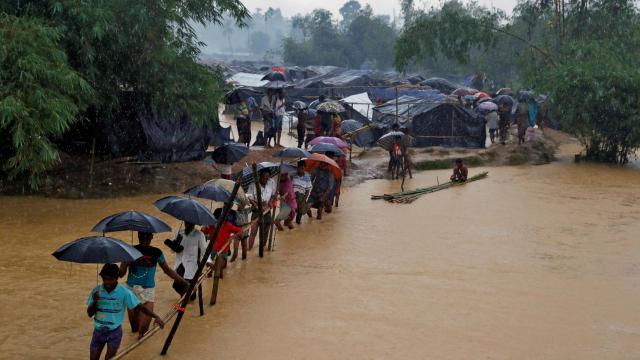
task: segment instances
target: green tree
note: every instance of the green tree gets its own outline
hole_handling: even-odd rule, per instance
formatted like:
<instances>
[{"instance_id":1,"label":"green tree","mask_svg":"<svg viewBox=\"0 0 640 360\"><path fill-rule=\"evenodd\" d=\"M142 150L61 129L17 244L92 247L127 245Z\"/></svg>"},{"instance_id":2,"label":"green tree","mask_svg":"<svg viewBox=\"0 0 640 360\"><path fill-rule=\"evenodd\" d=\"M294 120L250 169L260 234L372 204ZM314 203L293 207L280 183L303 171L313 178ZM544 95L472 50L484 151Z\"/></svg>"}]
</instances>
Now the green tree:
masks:
<instances>
[{"instance_id":1,"label":"green tree","mask_svg":"<svg viewBox=\"0 0 640 360\"><path fill-rule=\"evenodd\" d=\"M637 98L640 92L636 86L640 61L640 17L638 9L632 0L555 0L552 5L550 1L523 1L516 7L513 17L507 22L503 15L478 6L474 3L464 6L459 1L451 0L444 3L441 8L417 15L414 21L403 29L396 46L396 66L402 70L417 63L423 58L437 59L441 57L455 60L458 64L467 65L473 57L475 65L483 65L475 56L482 53L493 55L484 59L486 67L492 60L499 64L504 61L504 54L494 52L498 45L519 44L510 64L501 63L504 67L518 70L521 82L535 85L538 91L548 93L552 96L551 110L557 114L563 128L577 135L583 143L588 157L611 162L625 163L640 145Z\"/></svg>"},{"instance_id":2,"label":"green tree","mask_svg":"<svg viewBox=\"0 0 640 360\"><path fill-rule=\"evenodd\" d=\"M348 27L360 11L362 7L360 3L356 0L350 0L343 4L343 5L339 10L339 12L342 17L342 27Z\"/></svg>"},{"instance_id":3,"label":"green tree","mask_svg":"<svg viewBox=\"0 0 640 360\"><path fill-rule=\"evenodd\" d=\"M10 179L25 174L29 176L29 183L33 188L37 187L44 172L60 158L51 140L67 131L71 124L78 120L77 116L85 107L92 94L91 86L68 65L65 53L60 49L58 43L62 35L59 30L46 26L37 20L10 16L0 16L0 132L2 169Z\"/></svg>"}]
</instances>

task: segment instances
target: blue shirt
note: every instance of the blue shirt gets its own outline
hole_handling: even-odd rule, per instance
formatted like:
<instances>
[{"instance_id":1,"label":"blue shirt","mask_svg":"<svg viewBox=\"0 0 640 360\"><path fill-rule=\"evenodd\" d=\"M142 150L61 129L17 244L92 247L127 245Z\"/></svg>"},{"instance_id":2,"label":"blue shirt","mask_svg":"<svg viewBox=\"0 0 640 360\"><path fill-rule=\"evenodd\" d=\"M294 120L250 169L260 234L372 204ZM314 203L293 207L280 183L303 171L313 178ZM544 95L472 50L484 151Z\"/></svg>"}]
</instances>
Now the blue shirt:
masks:
<instances>
[{"instance_id":1,"label":"blue shirt","mask_svg":"<svg viewBox=\"0 0 640 360\"><path fill-rule=\"evenodd\" d=\"M94 324L96 328L107 328L111 330L118 328L124 320L125 309L132 309L141 304L135 295L127 288L118 284L111 292L107 292L101 284L92 290L87 300L87 305L93 305L93 293L99 289L99 297L97 311L94 316Z\"/></svg>"},{"instance_id":2,"label":"blue shirt","mask_svg":"<svg viewBox=\"0 0 640 360\"><path fill-rule=\"evenodd\" d=\"M166 260L161 250L155 247L136 245L134 247L141 252L143 256L131 263L128 270L127 284L132 287L138 285L144 288L155 288L155 276L157 264L163 264Z\"/></svg>"}]
</instances>

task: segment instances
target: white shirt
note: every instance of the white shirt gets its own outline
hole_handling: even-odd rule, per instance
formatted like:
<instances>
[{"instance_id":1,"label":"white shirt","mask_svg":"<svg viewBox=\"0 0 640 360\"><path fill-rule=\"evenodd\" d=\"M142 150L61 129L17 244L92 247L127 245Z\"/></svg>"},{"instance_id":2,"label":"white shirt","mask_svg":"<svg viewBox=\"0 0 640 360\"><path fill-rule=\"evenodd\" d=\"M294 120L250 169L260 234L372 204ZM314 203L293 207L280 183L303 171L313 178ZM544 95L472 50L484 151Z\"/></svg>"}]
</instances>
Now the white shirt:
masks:
<instances>
[{"instance_id":1,"label":"white shirt","mask_svg":"<svg viewBox=\"0 0 640 360\"><path fill-rule=\"evenodd\" d=\"M487 125L489 129L497 129L498 127L499 116L498 115L496 111L492 111L485 117L487 121Z\"/></svg>"},{"instance_id":2,"label":"white shirt","mask_svg":"<svg viewBox=\"0 0 640 360\"><path fill-rule=\"evenodd\" d=\"M278 116L284 116L285 114L285 101L286 100L277 98L275 104L275 115Z\"/></svg>"},{"instance_id":3,"label":"white shirt","mask_svg":"<svg viewBox=\"0 0 640 360\"><path fill-rule=\"evenodd\" d=\"M260 185L261 195L262 202L265 203L273 197L275 193L276 189L275 181L272 179L268 179L266 186ZM256 187L255 182L250 185L246 194L249 199L252 200L257 201Z\"/></svg>"},{"instance_id":4,"label":"white shirt","mask_svg":"<svg viewBox=\"0 0 640 360\"><path fill-rule=\"evenodd\" d=\"M207 245L207 241L204 235L200 230L194 229L189 235L185 235L184 229L180 229L176 235L182 235L182 239L181 244L184 248L184 250L176 255L174 270L178 268L181 264L185 267L185 272L183 278L189 280L193 279L198 267L198 248L200 251L200 258L204 255Z\"/></svg>"}]
</instances>

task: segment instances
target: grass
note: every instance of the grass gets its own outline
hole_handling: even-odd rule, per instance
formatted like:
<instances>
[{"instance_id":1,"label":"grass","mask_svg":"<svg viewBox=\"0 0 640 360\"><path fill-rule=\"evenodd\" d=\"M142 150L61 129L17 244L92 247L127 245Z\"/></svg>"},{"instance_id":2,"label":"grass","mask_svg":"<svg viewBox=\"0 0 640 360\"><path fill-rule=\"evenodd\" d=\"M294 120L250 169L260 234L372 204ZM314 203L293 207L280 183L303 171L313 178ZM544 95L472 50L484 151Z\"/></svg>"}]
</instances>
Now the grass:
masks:
<instances>
[{"instance_id":1,"label":"grass","mask_svg":"<svg viewBox=\"0 0 640 360\"><path fill-rule=\"evenodd\" d=\"M416 170L435 170L448 169L453 168L456 158L447 158L449 159L429 160L420 161L414 164ZM479 156L470 156L468 157L462 157L465 165L474 167L483 166L486 162Z\"/></svg>"}]
</instances>

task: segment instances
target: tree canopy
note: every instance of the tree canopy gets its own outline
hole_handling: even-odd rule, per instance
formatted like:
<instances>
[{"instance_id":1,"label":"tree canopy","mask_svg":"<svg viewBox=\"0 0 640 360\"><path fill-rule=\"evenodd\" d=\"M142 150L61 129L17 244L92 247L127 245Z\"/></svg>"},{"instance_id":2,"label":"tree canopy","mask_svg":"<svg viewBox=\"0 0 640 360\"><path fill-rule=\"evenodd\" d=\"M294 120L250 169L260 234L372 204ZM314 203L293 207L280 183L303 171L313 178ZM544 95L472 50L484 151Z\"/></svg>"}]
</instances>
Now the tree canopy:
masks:
<instances>
[{"instance_id":1,"label":"tree canopy","mask_svg":"<svg viewBox=\"0 0 640 360\"><path fill-rule=\"evenodd\" d=\"M217 120L217 105L222 95L218 85L219 78L206 67L197 63L201 44L196 35L193 24L222 23L224 16L228 16L241 26L248 17L248 11L239 0L199 0L151 2L140 0L93 0L78 2L74 0L11 0L0 3L0 13L9 14L2 19L6 29L1 46L6 52L2 55L7 59L18 59L20 53L49 58L57 63L50 64L48 76L59 76L63 81L56 87L49 85L52 99L67 99L65 114L42 112L31 120L36 122L34 128L48 124L57 131L42 134L43 139L33 142L31 154L46 153L51 156L20 157L20 161L8 161L3 164L8 175L15 176L27 169L42 172L55 161L55 149L51 143L51 136L63 132L76 117L91 124L109 123L131 109L138 112L154 111L169 119L185 115L197 123L210 123ZM37 41L44 45L43 50L8 43L19 29L23 35L23 39ZM34 91L27 88L32 84L22 81L14 81L9 84L13 91ZM27 66L26 72L38 73L41 62L26 63L19 60L18 65ZM16 103L5 103L5 112L17 112ZM17 142L12 151L14 160L21 150ZM83 91L75 91L81 84ZM47 24L45 28L35 24Z\"/></svg>"},{"instance_id":2,"label":"tree canopy","mask_svg":"<svg viewBox=\"0 0 640 360\"><path fill-rule=\"evenodd\" d=\"M373 67L384 70L389 69L393 63L393 49L396 33L385 17L374 15L372 8L368 5L362 7L358 1L351 0L344 4L340 11L343 18L342 23L334 23L332 19L333 15L329 10L317 9L309 14L295 16L292 20L292 26L294 35L285 39L283 49L283 58L286 63L298 65L333 65L359 69L366 62L373 64Z\"/></svg>"},{"instance_id":3,"label":"tree canopy","mask_svg":"<svg viewBox=\"0 0 640 360\"><path fill-rule=\"evenodd\" d=\"M470 64L489 73L489 77L496 79L504 78L522 86L534 86L537 91L551 95L552 109L565 129L577 135L584 145L589 157L611 162L625 163L640 146L640 104L637 100L640 89L636 87L640 60L640 13L632 0L558 0L554 1L532 0L520 1L511 18L473 3L465 5L456 0L444 1L441 7L415 14L412 21L405 26L397 41L395 51L395 63L398 70L435 65L442 59L454 59L459 70Z\"/></svg>"}]
</instances>

